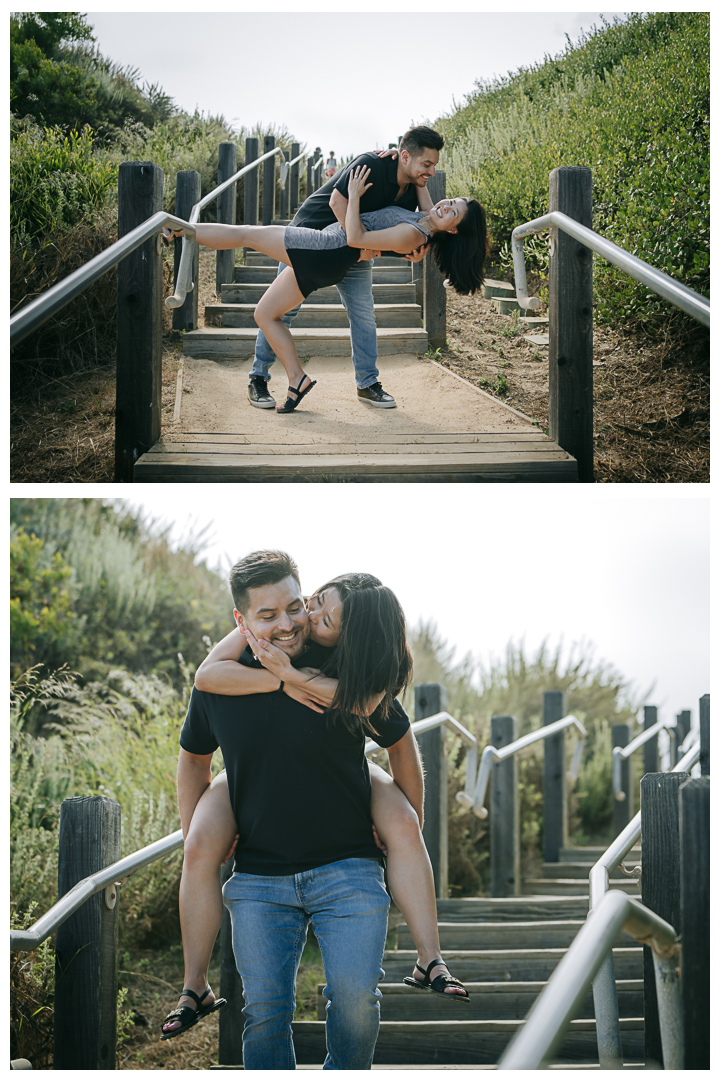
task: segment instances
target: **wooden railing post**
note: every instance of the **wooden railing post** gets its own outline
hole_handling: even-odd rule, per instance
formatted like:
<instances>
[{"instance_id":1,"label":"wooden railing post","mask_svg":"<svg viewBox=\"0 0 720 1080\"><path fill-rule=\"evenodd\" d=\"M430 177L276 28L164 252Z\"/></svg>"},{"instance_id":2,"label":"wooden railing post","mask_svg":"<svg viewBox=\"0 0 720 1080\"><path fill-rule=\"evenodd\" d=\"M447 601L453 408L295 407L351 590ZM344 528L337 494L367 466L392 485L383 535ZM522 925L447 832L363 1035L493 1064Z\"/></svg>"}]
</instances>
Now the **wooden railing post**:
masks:
<instances>
[{"instance_id":1,"label":"wooden railing post","mask_svg":"<svg viewBox=\"0 0 720 1080\"><path fill-rule=\"evenodd\" d=\"M243 210L243 219L245 225L257 225L259 212L259 179L258 174L259 166L244 175ZM259 154L258 139L254 138L247 138L245 145L245 165L250 164L258 158Z\"/></svg>"},{"instance_id":2,"label":"wooden railing post","mask_svg":"<svg viewBox=\"0 0 720 1080\"><path fill-rule=\"evenodd\" d=\"M578 461L578 475L581 482L593 483L593 370L592 366L593 316L592 251L555 226L550 232L553 254L550 259L549 282L549 436ZM561 166L550 173L549 210L562 212L592 229L592 172L586 167Z\"/></svg>"},{"instance_id":3,"label":"wooden railing post","mask_svg":"<svg viewBox=\"0 0 720 1080\"><path fill-rule=\"evenodd\" d=\"M681 758L680 747L689 733L691 726L691 714L690 710L683 710L677 714L676 719L675 744L675 760L670 764L673 768Z\"/></svg>"},{"instance_id":4,"label":"wooden railing post","mask_svg":"<svg viewBox=\"0 0 720 1080\"><path fill-rule=\"evenodd\" d=\"M443 277L434 260L428 255L424 259L423 288L423 324L428 336L429 347L433 350L446 347L446 310L447 298ZM444 171L436 171L434 176L428 180L427 189L434 204L446 197L446 176Z\"/></svg>"},{"instance_id":5,"label":"wooden railing post","mask_svg":"<svg viewBox=\"0 0 720 1080\"><path fill-rule=\"evenodd\" d=\"M681 928L680 881L679 789L687 777L687 773L652 773L643 777L640 784L640 794L642 822L642 903L673 926L678 934ZM643 945L645 1040L645 1067L664 1068L657 1003L655 976L651 947Z\"/></svg>"},{"instance_id":6,"label":"wooden railing post","mask_svg":"<svg viewBox=\"0 0 720 1080\"><path fill-rule=\"evenodd\" d=\"M500 763L494 763L492 767L490 813L491 885L491 897L519 896L521 891L520 870L518 777L518 759L516 753ZM494 716L491 720L491 745L499 750L518 739L518 720L512 716Z\"/></svg>"},{"instance_id":7,"label":"wooden railing post","mask_svg":"<svg viewBox=\"0 0 720 1080\"><path fill-rule=\"evenodd\" d=\"M193 263L192 278L194 285L192 292L188 293L181 307L173 309L172 316L173 338L179 337L180 332L198 329L198 303L199 245L196 244ZM195 170L178 171L176 179L176 195L175 212L178 217L188 220L193 207L201 199L201 174ZM177 285L178 273L182 248L182 238L177 238L174 243L174 285Z\"/></svg>"},{"instance_id":8,"label":"wooden railing post","mask_svg":"<svg viewBox=\"0 0 720 1080\"><path fill-rule=\"evenodd\" d=\"M560 849L567 846L567 810L565 754L565 730L544 739L543 790L543 836L544 862L558 862ZM565 694L561 691L550 691L543 694L543 725L546 726L565 717Z\"/></svg>"},{"instance_id":9,"label":"wooden railing post","mask_svg":"<svg viewBox=\"0 0 720 1080\"><path fill-rule=\"evenodd\" d=\"M120 262L117 269L117 308L115 481L132 483L134 464L161 436L162 353L162 254L158 252L156 238L152 237ZM151 162L126 162L120 165L118 180L118 238L122 237L163 208L163 170Z\"/></svg>"},{"instance_id":10,"label":"wooden railing post","mask_svg":"<svg viewBox=\"0 0 720 1080\"><path fill-rule=\"evenodd\" d=\"M235 261L235 248L216 251L216 291L219 297L221 293L221 285L232 283ZM231 142L222 142L219 146L218 171L218 184L222 183L237 172L237 152L236 145ZM236 185L235 183L217 196L217 222L223 224L236 225Z\"/></svg>"},{"instance_id":11,"label":"wooden railing post","mask_svg":"<svg viewBox=\"0 0 720 1080\"><path fill-rule=\"evenodd\" d=\"M700 756L699 761L701 768L701 776L710 776L710 695L706 694L701 697L699 703L700 735Z\"/></svg>"},{"instance_id":12,"label":"wooden railing post","mask_svg":"<svg viewBox=\"0 0 720 1080\"><path fill-rule=\"evenodd\" d=\"M118 907L110 896L110 908L104 892L90 898L57 929L54 1013L54 1070L115 1070L117 997L118 987ZM58 856L58 898L62 897L81 880L120 859L121 806L106 797L95 796L65 799L61 805Z\"/></svg>"},{"instance_id":13,"label":"wooden railing post","mask_svg":"<svg viewBox=\"0 0 720 1080\"><path fill-rule=\"evenodd\" d=\"M280 189L279 204L279 215L280 219L285 219L289 218L290 174L286 174L285 187ZM283 155L285 162L289 162L291 159L288 151L283 151Z\"/></svg>"},{"instance_id":14,"label":"wooden railing post","mask_svg":"<svg viewBox=\"0 0 720 1080\"><path fill-rule=\"evenodd\" d=\"M313 184L312 180L313 176L314 159L314 155L309 155L306 161L306 198L313 193Z\"/></svg>"},{"instance_id":15,"label":"wooden railing post","mask_svg":"<svg viewBox=\"0 0 720 1080\"><path fill-rule=\"evenodd\" d=\"M643 774L660 771L658 755L658 738L656 736L643 745ZM657 724L657 707L653 706L645 706L643 710L644 722L644 731Z\"/></svg>"},{"instance_id":16,"label":"wooden railing post","mask_svg":"<svg viewBox=\"0 0 720 1080\"><path fill-rule=\"evenodd\" d=\"M448 898L448 856L447 841L448 785L447 760L445 749L445 725L418 735L417 740L422 755L425 777L425 793L423 835L432 866L435 882L435 890L437 898ZM428 683L415 686L415 721L434 715L447 709L447 692L445 687L438 683Z\"/></svg>"},{"instance_id":17,"label":"wooden railing post","mask_svg":"<svg viewBox=\"0 0 720 1080\"><path fill-rule=\"evenodd\" d=\"M220 1065L241 1065L243 1060L242 1041L244 1026L244 1017L242 1011L244 1005L242 980L236 966L232 945L232 928L229 910L224 906L221 927L220 960L220 996L225 998L228 1004L219 1012L219 1054L218 1061ZM233 858L221 868L221 879L223 884L232 876L234 863Z\"/></svg>"},{"instance_id":18,"label":"wooden railing post","mask_svg":"<svg viewBox=\"0 0 720 1080\"><path fill-rule=\"evenodd\" d=\"M262 162L263 174L262 225L271 225L275 215L276 158L274 155ZM271 135L264 136L263 154L267 153L275 148L275 137Z\"/></svg>"},{"instance_id":19,"label":"wooden railing post","mask_svg":"<svg viewBox=\"0 0 720 1080\"><path fill-rule=\"evenodd\" d=\"M632 767L632 762L630 758L621 761L621 787L625 794L625 799L621 801L613 797L613 837L617 837L629 822L633 814ZM612 725L612 747L626 747L630 741L630 727L626 724Z\"/></svg>"},{"instance_id":20,"label":"wooden railing post","mask_svg":"<svg viewBox=\"0 0 720 1080\"><path fill-rule=\"evenodd\" d=\"M296 162L291 166L289 182L290 186L289 217L292 218L299 204L299 170L300 162L294 160L300 155L300 147L298 143L291 143L290 159Z\"/></svg>"},{"instance_id":21,"label":"wooden railing post","mask_svg":"<svg viewBox=\"0 0 720 1080\"><path fill-rule=\"evenodd\" d=\"M708 776L688 780L680 785L679 795L680 869L681 919L679 930L682 938L681 981L683 996L684 1024L685 1070L710 1070L710 781Z\"/></svg>"}]
</instances>

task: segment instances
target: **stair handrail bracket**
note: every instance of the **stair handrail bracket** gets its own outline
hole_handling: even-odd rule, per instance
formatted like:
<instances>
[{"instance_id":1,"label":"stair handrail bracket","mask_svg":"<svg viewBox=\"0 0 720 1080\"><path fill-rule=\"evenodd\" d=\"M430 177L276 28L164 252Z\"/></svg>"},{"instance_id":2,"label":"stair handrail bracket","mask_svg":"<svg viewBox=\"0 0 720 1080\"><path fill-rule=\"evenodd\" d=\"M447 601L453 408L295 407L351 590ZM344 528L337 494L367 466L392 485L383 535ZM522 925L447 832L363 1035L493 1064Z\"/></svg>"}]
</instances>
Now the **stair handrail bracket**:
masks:
<instances>
[{"instance_id":1,"label":"stair handrail bracket","mask_svg":"<svg viewBox=\"0 0 720 1080\"><path fill-rule=\"evenodd\" d=\"M410 724L413 735L418 735L441 726L444 726L453 733L458 735L467 748L466 757L466 778L464 791L457 794L456 799L466 805L471 805L474 790L476 786L478 747L476 737L458 721L447 712L443 711ZM365 755L370 756L380 752L383 748L370 739L365 746Z\"/></svg>"},{"instance_id":2,"label":"stair handrail bracket","mask_svg":"<svg viewBox=\"0 0 720 1080\"><path fill-rule=\"evenodd\" d=\"M11 347L18 345L41 325L84 291L87 287L152 237L157 234L159 245L161 230L165 227L184 230L193 242L195 235L194 224L163 211L159 211L122 237L23 308L10 318Z\"/></svg>"},{"instance_id":3,"label":"stair handrail bracket","mask_svg":"<svg viewBox=\"0 0 720 1080\"><path fill-rule=\"evenodd\" d=\"M184 844L182 829L170 834L81 880L61 898L27 930L10 929L10 951L33 951L92 896L119 883L130 875L159 859L164 858Z\"/></svg>"},{"instance_id":4,"label":"stair handrail bracket","mask_svg":"<svg viewBox=\"0 0 720 1080\"><path fill-rule=\"evenodd\" d=\"M456 799L464 805L471 808L478 817L485 819L488 815L488 810L484 804L493 764L501 762L532 743L556 734L569 727L573 727L579 732L571 767L568 771L567 778L573 784L577 779L585 740L587 733L581 722L573 715L569 715L559 720L535 730L523 736L499 750L489 744L482 751L476 786L473 792L464 791L457 794Z\"/></svg>"},{"instance_id":5,"label":"stair handrail bracket","mask_svg":"<svg viewBox=\"0 0 720 1080\"><path fill-rule=\"evenodd\" d=\"M591 983L606 955L610 953L618 934L622 930L652 950L661 1027L662 1046L665 1068L683 1069L684 1054L682 1001L677 957L680 947L674 928L634 898L619 891L610 891L591 913L539 996L524 1023L498 1062L497 1069L539 1069L550 1060L557 1049L568 1026L576 1014Z\"/></svg>"},{"instance_id":6,"label":"stair handrail bracket","mask_svg":"<svg viewBox=\"0 0 720 1080\"><path fill-rule=\"evenodd\" d=\"M187 294L193 290L192 271L194 254L195 232L194 227L190 236L184 235L175 289L174 293L165 299L165 306L171 309L181 307L185 301ZM201 210L245 174L258 167L261 163L277 154L283 155L282 147L275 147L243 167L233 175L217 186L197 203L193 207L189 216L189 222L193 226L198 223ZM292 163L285 162L283 157L281 168L281 185L284 186L287 170Z\"/></svg>"},{"instance_id":7,"label":"stair handrail bracket","mask_svg":"<svg viewBox=\"0 0 720 1080\"><path fill-rule=\"evenodd\" d=\"M670 749L671 761L674 758L676 720L670 721L660 720L655 724L643 731L625 747L614 747L612 753L613 798L621 802L625 800L626 794L622 788L622 762L628 759L634 752L651 739L657 736L661 730L667 731L670 739Z\"/></svg>"},{"instance_id":8,"label":"stair handrail bracket","mask_svg":"<svg viewBox=\"0 0 720 1080\"><path fill-rule=\"evenodd\" d=\"M523 238L527 236L558 228L621 269L634 279L640 282L677 307L684 311L706 327L710 327L710 301L700 294L617 245L560 211L552 211L546 215L516 227L512 234L512 248L517 300L519 306L524 309L536 309L541 305L538 298L528 296L525 266ZM554 255L552 230L550 244L550 256Z\"/></svg>"}]
</instances>

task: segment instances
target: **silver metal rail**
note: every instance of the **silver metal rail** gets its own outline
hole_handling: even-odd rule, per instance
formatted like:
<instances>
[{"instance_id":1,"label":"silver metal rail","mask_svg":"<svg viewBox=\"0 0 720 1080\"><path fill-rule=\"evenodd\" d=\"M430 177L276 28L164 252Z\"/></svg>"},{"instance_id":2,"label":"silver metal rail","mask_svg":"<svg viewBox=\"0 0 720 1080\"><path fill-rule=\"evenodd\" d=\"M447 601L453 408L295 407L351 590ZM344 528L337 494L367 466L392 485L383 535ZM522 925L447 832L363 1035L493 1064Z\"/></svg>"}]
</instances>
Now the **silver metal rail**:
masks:
<instances>
[{"instance_id":1,"label":"silver metal rail","mask_svg":"<svg viewBox=\"0 0 720 1080\"><path fill-rule=\"evenodd\" d=\"M593 993L599 1061L601 1068L609 1069L622 1068L623 1062L617 995L612 954L610 951L599 964L593 983ZM609 882L612 872L619 866L641 836L641 812L638 812L589 871L589 906L591 912L601 905L609 889ZM693 743L671 772L688 772L700 757L700 742ZM684 744L696 732L691 732Z\"/></svg>"},{"instance_id":2,"label":"silver metal rail","mask_svg":"<svg viewBox=\"0 0 720 1080\"><path fill-rule=\"evenodd\" d=\"M626 794L622 789L622 779L621 774L623 761L628 759L639 747L658 735L661 730L667 730L670 740L670 747L671 761L675 756L675 736L676 720L665 722L661 720L641 733L625 747L614 747L612 753L613 797L618 801L625 801Z\"/></svg>"},{"instance_id":3,"label":"silver metal rail","mask_svg":"<svg viewBox=\"0 0 720 1080\"><path fill-rule=\"evenodd\" d=\"M573 725L578 732L579 737L576 745L571 767L567 775L569 780L574 783L577 779L587 730L574 715L568 715L560 720L531 732L499 750L490 745L486 746L482 753L476 786L474 792L464 791L457 794L456 799L466 806L471 807L477 816L484 819L489 815L484 803L493 763L502 761L535 742L553 735Z\"/></svg>"},{"instance_id":4,"label":"silver metal rail","mask_svg":"<svg viewBox=\"0 0 720 1080\"><path fill-rule=\"evenodd\" d=\"M461 738L467 748L466 759L466 771L465 790L456 796L461 803L460 795L464 795L471 801L475 789L477 768L478 750L478 744L476 739L467 729L448 713L444 711L411 724L411 730L415 736L443 725ZM369 756L374 755L384 749L370 739L365 746L365 753Z\"/></svg>"},{"instance_id":5,"label":"silver metal rail","mask_svg":"<svg viewBox=\"0 0 720 1080\"><path fill-rule=\"evenodd\" d=\"M10 319L11 347L18 344L81 293L95 281L156 233L159 241L162 228L166 226L185 230L194 240L195 232L194 225L163 211L159 211L67 277L27 305Z\"/></svg>"},{"instance_id":6,"label":"silver metal rail","mask_svg":"<svg viewBox=\"0 0 720 1080\"><path fill-rule=\"evenodd\" d=\"M193 291L192 270L194 251L195 234L193 229L192 237L183 236L181 255L174 294L165 299L165 305L172 309L182 306L188 293ZM193 206L188 220L192 226L197 224L201 210L245 174L276 154L283 154L282 148L276 147L245 166L213 190ZM288 166L283 157L281 167L281 185L284 187Z\"/></svg>"},{"instance_id":7,"label":"silver metal rail","mask_svg":"<svg viewBox=\"0 0 720 1080\"><path fill-rule=\"evenodd\" d=\"M84 879L79 882L54 905L27 931L10 929L10 949L16 951L30 951L36 948L47 938L89 898L99 892L106 891L105 901L110 908L115 904L115 888L130 875L183 846L183 830L178 830Z\"/></svg>"},{"instance_id":8,"label":"silver metal rail","mask_svg":"<svg viewBox=\"0 0 720 1080\"><path fill-rule=\"evenodd\" d=\"M683 1021L681 990L676 957L680 947L674 928L635 899L619 891L611 891L605 896L597 909L593 910L532 1007L523 1026L498 1061L497 1068L506 1070L539 1069L551 1060L568 1026L575 1015L604 957L611 952L615 940L621 929L652 949L656 983L663 1055L666 1069L682 1069L684 1060Z\"/></svg>"},{"instance_id":9,"label":"silver metal rail","mask_svg":"<svg viewBox=\"0 0 720 1080\"><path fill-rule=\"evenodd\" d=\"M554 211L515 228L512 234L512 245L517 301L522 309L537 309L540 305L539 299L528 297L524 256L523 238L553 228L559 228L624 271L691 316L705 326L710 327L710 302L706 298L596 233L560 211ZM551 237L551 256L553 242Z\"/></svg>"}]
</instances>

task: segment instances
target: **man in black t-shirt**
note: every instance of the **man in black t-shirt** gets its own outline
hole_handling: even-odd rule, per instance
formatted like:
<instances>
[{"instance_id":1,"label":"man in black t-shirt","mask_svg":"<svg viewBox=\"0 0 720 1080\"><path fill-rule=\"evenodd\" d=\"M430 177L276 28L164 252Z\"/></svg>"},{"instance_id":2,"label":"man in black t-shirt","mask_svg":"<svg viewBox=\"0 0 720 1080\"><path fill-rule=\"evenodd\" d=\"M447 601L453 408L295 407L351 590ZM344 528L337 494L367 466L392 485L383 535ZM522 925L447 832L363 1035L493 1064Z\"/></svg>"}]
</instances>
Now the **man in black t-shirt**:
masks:
<instances>
[{"instance_id":1,"label":"man in black t-shirt","mask_svg":"<svg viewBox=\"0 0 720 1080\"><path fill-rule=\"evenodd\" d=\"M432 209L433 201L426 189L427 180L434 174L444 140L440 134L427 127L417 127L409 130L402 138L397 156L381 158L375 153L362 154L344 167L304 201L292 221L291 225L321 230L337 220L344 226L348 200L349 172L357 166L367 165L371 170L371 186L360 199L360 212L364 213L396 205L412 211ZM377 338L372 291L372 263L364 259L353 264L337 287L348 314L353 361L358 398L373 407L394 408L395 400L381 387L377 365ZM276 402L268 392L269 369L276 357L263 333L259 330L247 398L256 407L273 408ZM427 244L406 258L419 262L429 249ZM283 321L289 327L299 311L299 307L283 315ZM281 263L278 274L285 268Z\"/></svg>"},{"instance_id":2,"label":"man in black t-shirt","mask_svg":"<svg viewBox=\"0 0 720 1080\"><path fill-rule=\"evenodd\" d=\"M294 1009L295 979L310 919L322 952L327 982L326 1068L370 1069L378 1030L381 968L389 903L370 818L370 782L362 731L352 731L282 693L282 683L275 692L232 697L194 690L180 738L178 801L185 835L200 796L210 782L210 764L215 750L221 748L238 835L234 871L222 893L231 916L234 952L246 1002L243 1053L245 1069L295 1068L291 1023ZM295 564L281 552L255 552L233 567L231 582L237 623L282 648L296 665L321 668L329 650L308 641L309 625ZM397 766L422 778L409 719L396 701L387 719L373 713L376 742L388 748L394 775ZM262 667L247 648L240 661L249 667Z\"/></svg>"}]
</instances>

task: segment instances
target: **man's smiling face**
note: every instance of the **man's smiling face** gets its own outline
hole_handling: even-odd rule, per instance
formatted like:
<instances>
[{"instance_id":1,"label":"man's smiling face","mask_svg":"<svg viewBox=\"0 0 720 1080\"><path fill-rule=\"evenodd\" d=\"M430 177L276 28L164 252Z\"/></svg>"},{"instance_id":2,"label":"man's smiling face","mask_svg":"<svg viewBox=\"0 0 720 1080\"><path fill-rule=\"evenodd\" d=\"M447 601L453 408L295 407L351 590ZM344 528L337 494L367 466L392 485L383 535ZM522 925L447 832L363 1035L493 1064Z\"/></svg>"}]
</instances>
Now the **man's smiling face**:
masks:
<instances>
[{"instance_id":1,"label":"man's smiling face","mask_svg":"<svg viewBox=\"0 0 720 1080\"><path fill-rule=\"evenodd\" d=\"M290 576L277 583L248 589L248 607L246 612L233 611L238 625L242 631L247 626L257 638L263 638L272 642L292 658L299 656L304 649L309 632L309 622L299 583L294 577Z\"/></svg>"}]
</instances>

